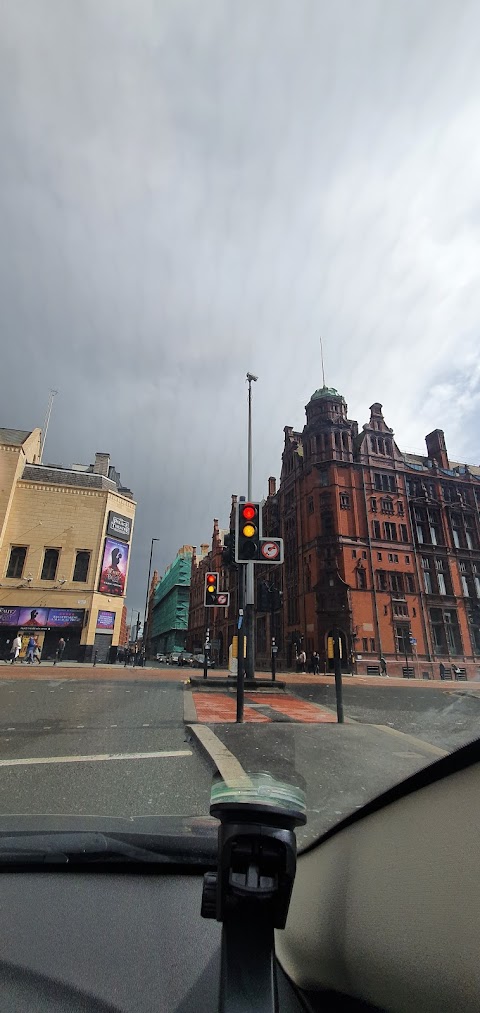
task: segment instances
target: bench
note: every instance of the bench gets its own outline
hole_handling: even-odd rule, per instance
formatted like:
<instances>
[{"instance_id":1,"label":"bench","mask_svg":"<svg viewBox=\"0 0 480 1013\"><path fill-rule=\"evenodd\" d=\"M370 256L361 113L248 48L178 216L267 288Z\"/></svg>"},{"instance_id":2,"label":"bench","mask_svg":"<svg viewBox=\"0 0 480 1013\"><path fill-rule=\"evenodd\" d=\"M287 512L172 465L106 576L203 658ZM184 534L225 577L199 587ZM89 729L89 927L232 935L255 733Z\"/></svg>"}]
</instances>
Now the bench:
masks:
<instances>
[{"instance_id":1,"label":"bench","mask_svg":"<svg viewBox=\"0 0 480 1013\"><path fill-rule=\"evenodd\" d=\"M403 673L403 677L406 678L415 678L415 673L413 668L411 667L403 667L402 671Z\"/></svg>"},{"instance_id":2,"label":"bench","mask_svg":"<svg viewBox=\"0 0 480 1013\"><path fill-rule=\"evenodd\" d=\"M376 665L367 665L367 675L380 675L380 666Z\"/></svg>"}]
</instances>

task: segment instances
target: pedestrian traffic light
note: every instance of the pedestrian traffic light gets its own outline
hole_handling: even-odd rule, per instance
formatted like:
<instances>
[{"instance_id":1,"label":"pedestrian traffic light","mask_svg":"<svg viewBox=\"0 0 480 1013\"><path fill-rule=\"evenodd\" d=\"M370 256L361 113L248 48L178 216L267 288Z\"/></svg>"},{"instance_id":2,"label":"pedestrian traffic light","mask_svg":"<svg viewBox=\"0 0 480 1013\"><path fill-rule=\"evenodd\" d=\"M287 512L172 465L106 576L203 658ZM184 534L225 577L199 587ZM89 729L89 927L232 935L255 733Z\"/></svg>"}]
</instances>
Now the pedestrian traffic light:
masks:
<instances>
[{"instance_id":1,"label":"pedestrian traffic light","mask_svg":"<svg viewBox=\"0 0 480 1013\"><path fill-rule=\"evenodd\" d=\"M218 572L207 572L205 578L204 604L207 608L217 604L217 596L218 592L219 576Z\"/></svg>"},{"instance_id":2,"label":"pedestrian traffic light","mask_svg":"<svg viewBox=\"0 0 480 1013\"><path fill-rule=\"evenodd\" d=\"M261 518L260 513L261 507L261 503L243 502L237 503L236 518L235 541L235 561L242 563L254 561L259 559L259 549L261 534Z\"/></svg>"}]
</instances>

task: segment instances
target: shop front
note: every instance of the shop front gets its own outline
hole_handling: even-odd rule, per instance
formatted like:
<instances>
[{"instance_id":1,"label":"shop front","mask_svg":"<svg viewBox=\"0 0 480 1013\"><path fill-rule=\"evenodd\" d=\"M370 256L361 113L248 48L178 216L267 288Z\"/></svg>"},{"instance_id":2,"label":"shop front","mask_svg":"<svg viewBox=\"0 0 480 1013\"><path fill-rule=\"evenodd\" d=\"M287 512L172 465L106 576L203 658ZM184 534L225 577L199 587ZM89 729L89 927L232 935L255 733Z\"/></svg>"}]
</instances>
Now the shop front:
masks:
<instances>
[{"instance_id":1,"label":"shop front","mask_svg":"<svg viewBox=\"0 0 480 1013\"><path fill-rule=\"evenodd\" d=\"M77 660L82 632L85 621L85 609L78 609L36 606L31 606L0 606L0 657L4 660L8 660L14 638L20 633L22 644L20 655L21 661L25 658L28 641L32 635L40 648L42 661L54 661L61 637L65 641L64 660Z\"/></svg>"}]
</instances>

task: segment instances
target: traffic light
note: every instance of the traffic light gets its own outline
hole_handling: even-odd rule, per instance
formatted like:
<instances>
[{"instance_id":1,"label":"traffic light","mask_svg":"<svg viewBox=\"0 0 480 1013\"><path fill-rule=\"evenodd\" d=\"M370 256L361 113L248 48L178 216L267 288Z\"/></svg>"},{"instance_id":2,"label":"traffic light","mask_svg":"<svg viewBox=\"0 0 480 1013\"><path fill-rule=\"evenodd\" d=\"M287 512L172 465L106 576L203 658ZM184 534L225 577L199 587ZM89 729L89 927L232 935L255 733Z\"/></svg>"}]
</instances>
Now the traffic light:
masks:
<instances>
[{"instance_id":1,"label":"traffic light","mask_svg":"<svg viewBox=\"0 0 480 1013\"><path fill-rule=\"evenodd\" d=\"M259 580L257 588L257 610L260 612L269 612L271 609L271 594L269 586L264 580Z\"/></svg>"},{"instance_id":2,"label":"traffic light","mask_svg":"<svg viewBox=\"0 0 480 1013\"><path fill-rule=\"evenodd\" d=\"M242 563L254 561L259 559L259 550L261 535L261 518L260 513L261 507L261 503L243 502L237 503L235 538L235 561Z\"/></svg>"},{"instance_id":3,"label":"traffic light","mask_svg":"<svg viewBox=\"0 0 480 1013\"><path fill-rule=\"evenodd\" d=\"M224 536L224 545L222 551L222 563L224 567L228 567L230 568L235 566L235 531L231 530Z\"/></svg>"},{"instance_id":4,"label":"traffic light","mask_svg":"<svg viewBox=\"0 0 480 1013\"><path fill-rule=\"evenodd\" d=\"M271 603L270 607L272 612L280 611L283 606L283 591L275 587L271 588Z\"/></svg>"},{"instance_id":5,"label":"traffic light","mask_svg":"<svg viewBox=\"0 0 480 1013\"><path fill-rule=\"evenodd\" d=\"M204 603L206 607L212 606L217 604L217 596L218 592L219 576L218 572L207 572L205 578Z\"/></svg>"}]
</instances>

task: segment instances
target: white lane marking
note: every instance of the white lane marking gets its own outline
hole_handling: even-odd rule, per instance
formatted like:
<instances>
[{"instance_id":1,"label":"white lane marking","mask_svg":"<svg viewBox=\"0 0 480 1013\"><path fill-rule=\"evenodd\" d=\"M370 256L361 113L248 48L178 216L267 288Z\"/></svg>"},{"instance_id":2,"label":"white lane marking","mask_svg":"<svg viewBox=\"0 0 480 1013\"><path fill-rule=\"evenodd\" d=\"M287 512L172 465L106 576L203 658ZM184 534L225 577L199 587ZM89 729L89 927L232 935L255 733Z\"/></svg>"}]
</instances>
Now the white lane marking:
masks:
<instances>
[{"instance_id":1,"label":"white lane marking","mask_svg":"<svg viewBox=\"0 0 480 1013\"><path fill-rule=\"evenodd\" d=\"M0 760L0 767L5 767L42 764L51 764L112 761L125 760L135 760L190 756L192 755L192 750L170 750L145 753L115 754L99 754L72 756L44 757L40 757L21 759Z\"/></svg>"}]
</instances>

